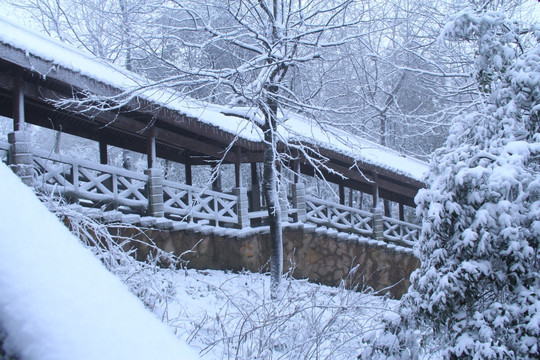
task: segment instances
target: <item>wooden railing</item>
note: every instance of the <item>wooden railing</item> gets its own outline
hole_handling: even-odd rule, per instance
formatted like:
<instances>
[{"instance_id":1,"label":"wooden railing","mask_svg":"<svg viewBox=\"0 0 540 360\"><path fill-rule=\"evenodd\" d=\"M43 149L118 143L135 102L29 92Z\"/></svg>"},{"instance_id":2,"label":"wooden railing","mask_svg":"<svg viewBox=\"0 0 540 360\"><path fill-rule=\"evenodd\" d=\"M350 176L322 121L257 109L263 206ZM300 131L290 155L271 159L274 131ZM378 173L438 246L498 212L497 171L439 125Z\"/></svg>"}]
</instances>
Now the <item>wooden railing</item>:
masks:
<instances>
[{"instance_id":1,"label":"wooden railing","mask_svg":"<svg viewBox=\"0 0 540 360\"><path fill-rule=\"evenodd\" d=\"M100 204L113 204L117 206L124 206L136 209L146 209L148 202L145 190L148 177L144 174L112 166L99 164L84 160L77 160L52 153L33 150L33 158L35 173L34 184L37 188L50 192L54 192L66 197L86 201L94 205Z\"/></svg>"},{"instance_id":2,"label":"wooden railing","mask_svg":"<svg viewBox=\"0 0 540 360\"><path fill-rule=\"evenodd\" d=\"M150 208L149 203L152 199L148 195L149 175L116 167L68 157L49 152L32 150L32 160L33 175L30 180L39 189L73 199L87 206L97 206L110 205L114 208L126 207L139 212L147 212ZM368 212L310 196L306 196L302 186L293 191L292 203L296 206L283 207L283 221L307 222L344 232L369 237L407 247L411 247L419 240L420 226L383 216L379 213ZM232 194L207 190L171 181L164 180L161 182L163 215L171 219L211 225L238 228L264 225L268 219L266 210L254 209L248 210L248 197L246 191L240 188L234 189ZM7 162L11 144L0 142L0 160Z\"/></svg>"},{"instance_id":3,"label":"wooden railing","mask_svg":"<svg viewBox=\"0 0 540 360\"><path fill-rule=\"evenodd\" d=\"M238 197L234 195L207 190L202 189L179 183L165 180L163 184L165 216L170 217L184 219L189 221L210 220L215 226L228 224L233 225L238 223L237 207L238 203Z\"/></svg>"},{"instance_id":4,"label":"wooden railing","mask_svg":"<svg viewBox=\"0 0 540 360\"><path fill-rule=\"evenodd\" d=\"M421 230L420 226L409 223L395 219L387 217L383 217L383 236L386 241L392 242L403 246L412 247L418 241L420 234Z\"/></svg>"},{"instance_id":5,"label":"wooden railing","mask_svg":"<svg viewBox=\"0 0 540 360\"><path fill-rule=\"evenodd\" d=\"M323 200L310 196L306 196L306 209L307 221L343 231L368 236L373 235L373 220L374 214L369 212Z\"/></svg>"}]
</instances>

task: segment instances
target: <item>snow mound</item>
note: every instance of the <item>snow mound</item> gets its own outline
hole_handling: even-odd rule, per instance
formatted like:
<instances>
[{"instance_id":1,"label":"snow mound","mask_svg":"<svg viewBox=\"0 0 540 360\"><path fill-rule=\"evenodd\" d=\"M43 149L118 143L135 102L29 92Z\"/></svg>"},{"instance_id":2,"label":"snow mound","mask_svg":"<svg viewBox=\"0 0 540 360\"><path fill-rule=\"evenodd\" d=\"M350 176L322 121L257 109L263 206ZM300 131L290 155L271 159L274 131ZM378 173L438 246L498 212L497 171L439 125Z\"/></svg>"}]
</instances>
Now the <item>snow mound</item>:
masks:
<instances>
[{"instance_id":1,"label":"snow mound","mask_svg":"<svg viewBox=\"0 0 540 360\"><path fill-rule=\"evenodd\" d=\"M116 278L105 269L102 265L35 196L11 171L6 165L0 162L0 325L6 334L4 348L23 359L79 359L181 359L186 360L199 358L192 349L173 335L169 328L152 315L134 295Z\"/></svg>"}]
</instances>

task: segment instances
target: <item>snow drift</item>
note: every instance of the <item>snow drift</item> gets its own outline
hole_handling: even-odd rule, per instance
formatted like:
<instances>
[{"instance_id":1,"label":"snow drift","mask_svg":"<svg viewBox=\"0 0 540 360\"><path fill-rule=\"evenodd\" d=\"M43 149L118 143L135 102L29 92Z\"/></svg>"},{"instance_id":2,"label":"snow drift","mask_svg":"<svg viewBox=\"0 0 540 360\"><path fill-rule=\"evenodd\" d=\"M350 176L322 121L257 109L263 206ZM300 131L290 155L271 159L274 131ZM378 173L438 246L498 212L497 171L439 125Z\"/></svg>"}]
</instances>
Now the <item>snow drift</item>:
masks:
<instances>
[{"instance_id":1,"label":"snow drift","mask_svg":"<svg viewBox=\"0 0 540 360\"><path fill-rule=\"evenodd\" d=\"M25 359L93 359L196 359L197 355L190 347L175 337L169 329L144 308L143 304L86 249L77 240L68 230L4 164L0 163L0 325L5 333L4 349Z\"/></svg>"}]
</instances>

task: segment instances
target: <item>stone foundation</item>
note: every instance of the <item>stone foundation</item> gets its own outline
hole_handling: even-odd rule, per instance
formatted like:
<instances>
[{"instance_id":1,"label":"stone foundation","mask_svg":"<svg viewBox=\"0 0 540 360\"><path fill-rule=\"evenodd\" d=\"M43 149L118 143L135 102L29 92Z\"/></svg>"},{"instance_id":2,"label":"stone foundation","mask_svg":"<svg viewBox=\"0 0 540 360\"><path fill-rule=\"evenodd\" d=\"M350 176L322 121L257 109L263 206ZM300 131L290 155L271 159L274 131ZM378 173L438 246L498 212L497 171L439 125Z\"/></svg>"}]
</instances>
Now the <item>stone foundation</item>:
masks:
<instances>
[{"instance_id":1,"label":"stone foundation","mask_svg":"<svg viewBox=\"0 0 540 360\"><path fill-rule=\"evenodd\" d=\"M367 239L318 228L298 226L299 227L284 229L283 235L284 251L284 271L292 270L293 277L327 285L335 286L345 281L347 286L370 287L382 293L389 293L392 297L399 298L406 292L409 285L409 276L419 265L419 260L413 255L411 250L386 244L375 240ZM267 271L270 254L270 238L268 233L260 233L243 236L220 236L210 231L206 234L192 230L163 231L151 229L145 234L165 251L172 252L188 262L188 267L198 269L230 270L235 271L248 270L254 272ZM145 259L148 254L149 247L139 246L138 256Z\"/></svg>"}]
</instances>

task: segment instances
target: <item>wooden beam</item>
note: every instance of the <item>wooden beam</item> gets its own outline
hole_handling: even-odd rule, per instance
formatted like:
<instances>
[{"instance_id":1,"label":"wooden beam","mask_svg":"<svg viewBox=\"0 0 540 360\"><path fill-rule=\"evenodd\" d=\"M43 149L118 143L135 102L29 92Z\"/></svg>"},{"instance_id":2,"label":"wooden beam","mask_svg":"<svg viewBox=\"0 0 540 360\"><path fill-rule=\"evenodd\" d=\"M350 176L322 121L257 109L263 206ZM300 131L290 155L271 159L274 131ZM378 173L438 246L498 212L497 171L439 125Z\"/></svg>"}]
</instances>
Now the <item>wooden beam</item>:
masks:
<instances>
[{"instance_id":1,"label":"wooden beam","mask_svg":"<svg viewBox=\"0 0 540 360\"><path fill-rule=\"evenodd\" d=\"M58 118L61 113L64 116L76 118L80 121L88 123L91 128L99 130L100 133L107 133L113 131L120 131L137 137L148 127L148 123L152 120L151 117L134 113L123 113L88 110L81 109L75 104L65 106L61 109L56 109L48 102L43 100L43 98L51 100L60 100L59 94L46 88L42 88L34 84L28 84L25 88L27 99L31 101L32 105L50 113L43 118ZM159 122L155 125L157 146L161 143L172 148L176 148L180 152L185 149L189 149L198 153L211 156L216 159L221 159L224 155L224 147L214 145L202 136L197 137L190 133L184 134L177 133L173 131L159 127ZM235 161L235 154L229 152L225 157L225 161L232 163ZM49 125L42 122L36 125L49 127ZM63 126L64 132L68 132L69 126ZM114 146L116 141L110 141L109 144ZM84 137L91 138L90 133ZM35 122L41 121L37 117ZM175 161L179 159L169 159Z\"/></svg>"},{"instance_id":2,"label":"wooden beam","mask_svg":"<svg viewBox=\"0 0 540 360\"><path fill-rule=\"evenodd\" d=\"M225 153L223 148L211 144L203 139L197 141L192 135L191 137L182 135L162 128L156 128L156 136L159 141L165 143L169 146L175 146L182 149L188 149L192 152L199 153L211 156L215 159L223 159L230 163L234 163L236 159L236 155L231 152Z\"/></svg>"},{"instance_id":3,"label":"wooden beam","mask_svg":"<svg viewBox=\"0 0 540 360\"><path fill-rule=\"evenodd\" d=\"M405 183L414 187L419 188L425 187L424 183L396 173L384 168L373 165L366 162L356 160L353 158L344 154L338 153L332 150L328 149L320 148L319 151L320 154L330 159L330 164L335 164L340 165L347 164L356 164L357 167L371 172L375 172L380 175L394 179L399 182Z\"/></svg>"},{"instance_id":4,"label":"wooden beam","mask_svg":"<svg viewBox=\"0 0 540 360\"><path fill-rule=\"evenodd\" d=\"M379 188L379 198L382 199L387 199L396 202L402 202L404 205L412 207L416 207L416 205L413 197L410 197L402 196L393 192L388 191L382 188Z\"/></svg>"}]
</instances>

